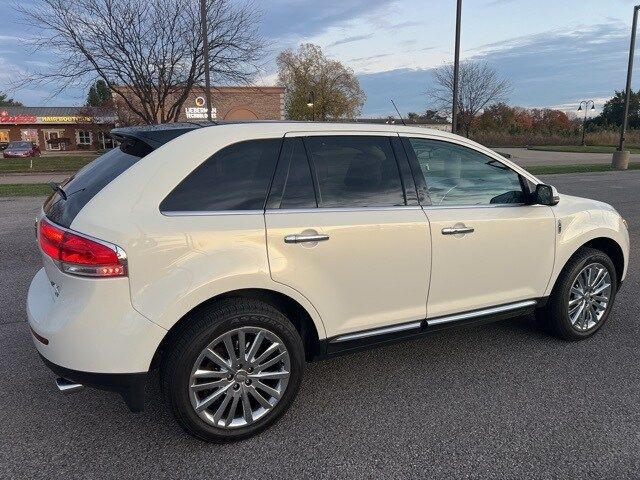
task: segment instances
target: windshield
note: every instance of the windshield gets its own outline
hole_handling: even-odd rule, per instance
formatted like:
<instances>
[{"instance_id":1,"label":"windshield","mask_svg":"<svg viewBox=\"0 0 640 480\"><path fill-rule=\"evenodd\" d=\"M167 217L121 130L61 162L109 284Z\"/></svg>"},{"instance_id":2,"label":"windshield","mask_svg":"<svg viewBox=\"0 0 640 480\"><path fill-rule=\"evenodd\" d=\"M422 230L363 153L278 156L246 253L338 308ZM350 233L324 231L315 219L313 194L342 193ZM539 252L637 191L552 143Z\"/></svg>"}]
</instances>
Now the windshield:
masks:
<instances>
[{"instance_id":1,"label":"windshield","mask_svg":"<svg viewBox=\"0 0 640 480\"><path fill-rule=\"evenodd\" d=\"M10 142L7 147L7 148L20 149L29 149L33 147L33 146L30 142L24 141L20 141L16 142Z\"/></svg>"}]
</instances>

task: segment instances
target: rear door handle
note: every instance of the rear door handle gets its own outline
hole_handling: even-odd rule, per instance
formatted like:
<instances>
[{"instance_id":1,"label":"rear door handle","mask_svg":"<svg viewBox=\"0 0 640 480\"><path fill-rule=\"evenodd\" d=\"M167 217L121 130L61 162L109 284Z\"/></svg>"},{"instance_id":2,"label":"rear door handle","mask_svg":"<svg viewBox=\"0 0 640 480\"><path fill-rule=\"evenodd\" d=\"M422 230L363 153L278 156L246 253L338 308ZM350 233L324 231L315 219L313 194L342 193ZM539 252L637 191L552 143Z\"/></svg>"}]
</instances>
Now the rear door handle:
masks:
<instances>
[{"instance_id":1,"label":"rear door handle","mask_svg":"<svg viewBox=\"0 0 640 480\"><path fill-rule=\"evenodd\" d=\"M323 234L298 234L294 235L289 235L284 237L284 242L288 244L317 242L326 241L330 239L329 235Z\"/></svg>"},{"instance_id":2,"label":"rear door handle","mask_svg":"<svg viewBox=\"0 0 640 480\"><path fill-rule=\"evenodd\" d=\"M473 227L459 226L461 227L455 227L443 228L442 230L442 234L445 235L450 235L467 234L475 232Z\"/></svg>"}]
</instances>

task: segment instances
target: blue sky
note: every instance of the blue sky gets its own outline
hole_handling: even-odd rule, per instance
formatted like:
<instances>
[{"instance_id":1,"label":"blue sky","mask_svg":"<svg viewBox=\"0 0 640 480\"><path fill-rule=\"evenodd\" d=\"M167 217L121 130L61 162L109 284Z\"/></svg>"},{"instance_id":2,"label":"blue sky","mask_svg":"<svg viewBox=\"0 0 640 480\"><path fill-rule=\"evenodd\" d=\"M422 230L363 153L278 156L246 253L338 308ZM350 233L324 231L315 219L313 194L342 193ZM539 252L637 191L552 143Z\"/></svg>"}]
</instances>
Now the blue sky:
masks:
<instances>
[{"instance_id":1,"label":"blue sky","mask_svg":"<svg viewBox=\"0 0 640 480\"><path fill-rule=\"evenodd\" d=\"M624 87L633 0L463 0L462 58L485 60L512 83L513 88L508 103L527 107L551 106L571 110L580 99L594 98L598 106L616 90ZM270 42L270 51L260 83L273 84L276 78L273 59L280 50L308 41L321 45L327 54L347 64L356 72L367 95L363 116L392 114L390 99L394 99L402 111L422 111L431 105L427 93L432 83L431 69L453 59L455 0L263 0L254 2L262 11L262 32ZM6 90L16 73L44 65L52 57L46 52L31 53L23 40L34 33L11 10L12 0L0 0L4 17L0 30L0 89ZM10 92L12 96L28 105L74 105L84 102L85 90L70 90L50 100L48 89L24 89ZM633 88L640 88L640 75L638 71ZM39 0L21 0L32 4Z\"/></svg>"}]
</instances>

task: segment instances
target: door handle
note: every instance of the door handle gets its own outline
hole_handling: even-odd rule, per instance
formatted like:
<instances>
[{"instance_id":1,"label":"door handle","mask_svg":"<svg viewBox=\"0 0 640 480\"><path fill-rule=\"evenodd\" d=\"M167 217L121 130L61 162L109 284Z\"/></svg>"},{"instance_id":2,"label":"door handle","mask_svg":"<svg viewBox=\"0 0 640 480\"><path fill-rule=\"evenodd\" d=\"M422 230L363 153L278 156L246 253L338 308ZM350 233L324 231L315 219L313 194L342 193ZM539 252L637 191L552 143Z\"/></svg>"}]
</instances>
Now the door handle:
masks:
<instances>
[{"instance_id":1,"label":"door handle","mask_svg":"<svg viewBox=\"0 0 640 480\"><path fill-rule=\"evenodd\" d=\"M323 234L298 234L294 235L288 235L284 237L284 242L288 244L316 242L325 241L329 240L329 235Z\"/></svg>"},{"instance_id":2,"label":"door handle","mask_svg":"<svg viewBox=\"0 0 640 480\"><path fill-rule=\"evenodd\" d=\"M442 234L445 235L455 235L472 233L474 232L474 228L472 227L460 226L459 227L455 227L443 228L442 230Z\"/></svg>"}]
</instances>

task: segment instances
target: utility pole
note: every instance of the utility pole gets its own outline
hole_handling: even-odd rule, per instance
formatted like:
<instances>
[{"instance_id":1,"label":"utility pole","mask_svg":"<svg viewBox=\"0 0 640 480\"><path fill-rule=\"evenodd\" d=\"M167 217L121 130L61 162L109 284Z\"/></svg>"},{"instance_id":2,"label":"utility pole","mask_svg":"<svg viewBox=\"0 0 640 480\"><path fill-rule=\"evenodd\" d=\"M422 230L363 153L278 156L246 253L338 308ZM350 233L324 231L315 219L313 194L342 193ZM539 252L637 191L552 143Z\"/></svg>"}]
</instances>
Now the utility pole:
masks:
<instances>
[{"instance_id":1,"label":"utility pole","mask_svg":"<svg viewBox=\"0 0 640 480\"><path fill-rule=\"evenodd\" d=\"M211 91L210 78L209 48L208 35L207 9L206 2L208 0L200 0L201 25L203 46L203 57L205 72L205 93L207 113L207 120L212 123Z\"/></svg>"},{"instance_id":2,"label":"utility pole","mask_svg":"<svg viewBox=\"0 0 640 480\"><path fill-rule=\"evenodd\" d=\"M582 139L581 144L582 146L586 146L585 140L585 136L586 130L585 131L587 117L588 107L590 103L591 105L591 110L594 111L595 109L595 104L593 100L584 100L580 102L579 106L578 111L582 111L582 107L584 104L584 118L582 128Z\"/></svg>"},{"instance_id":3,"label":"utility pole","mask_svg":"<svg viewBox=\"0 0 640 480\"><path fill-rule=\"evenodd\" d=\"M629 108L631 89L632 74L635 48L637 22L640 5L635 5L634 11L630 44L626 85L624 111L622 121L619 146L616 152L614 152L612 160L612 168L615 170L627 170L629 161L629 152L625 150L625 138L628 121Z\"/></svg>"},{"instance_id":4,"label":"utility pole","mask_svg":"<svg viewBox=\"0 0 640 480\"><path fill-rule=\"evenodd\" d=\"M457 0L456 25L455 40L454 69L452 109L452 133L457 133L458 102L459 76L460 48L461 15L462 11L462 0Z\"/></svg>"}]
</instances>

